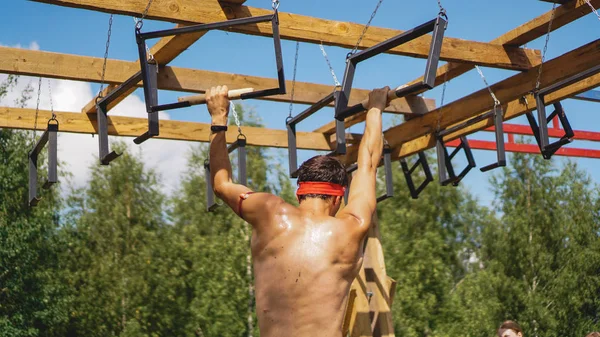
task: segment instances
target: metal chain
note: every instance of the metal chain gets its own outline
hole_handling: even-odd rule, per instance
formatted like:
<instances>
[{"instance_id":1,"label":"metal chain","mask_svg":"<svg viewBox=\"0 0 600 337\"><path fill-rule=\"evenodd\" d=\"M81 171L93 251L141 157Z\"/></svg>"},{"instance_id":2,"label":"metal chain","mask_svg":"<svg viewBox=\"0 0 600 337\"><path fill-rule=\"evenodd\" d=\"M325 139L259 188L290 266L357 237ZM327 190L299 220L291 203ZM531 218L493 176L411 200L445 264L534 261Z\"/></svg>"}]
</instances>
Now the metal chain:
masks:
<instances>
[{"instance_id":1,"label":"metal chain","mask_svg":"<svg viewBox=\"0 0 600 337\"><path fill-rule=\"evenodd\" d=\"M56 120L56 115L53 108L52 90L51 87L51 81L52 80L48 79L49 101L50 101L51 115L52 115L51 120Z\"/></svg>"},{"instance_id":2,"label":"metal chain","mask_svg":"<svg viewBox=\"0 0 600 337\"><path fill-rule=\"evenodd\" d=\"M103 97L102 91L103 91L107 61L109 53L110 42L112 33L113 16L111 13L109 20L109 24L107 36L107 42L106 42L104 58L102 71L101 78L101 83L99 92L97 98L99 98Z\"/></svg>"},{"instance_id":3,"label":"metal chain","mask_svg":"<svg viewBox=\"0 0 600 337\"><path fill-rule=\"evenodd\" d=\"M448 76L448 72L446 71L444 75L444 84L443 84L441 100L439 109L438 110L437 118L436 133L440 131L440 127L442 114L442 109L443 111L445 97L447 85L448 81L447 82Z\"/></svg>"},{"instance_id":4,"label":"metal chain","mask_svg":"<svg viewBox=\"0 0 600 337\"><path fill-rule=\"evenodd\" d=\"M134 20L136 23L136 28L140 31L143 26L143 21L146 17L152 4L153 0L149 0L145 9L140 19L134 18Z\"/></svg>"},{"instance_id":5,"label":"metal chain","mask_svg":"<svg viewBox=\"0 0 600 337\"><path fill-rule=\"evenodd\" d=\"M587 4L588 4L592 11L597 17L600 21L600 14L598 12L593 6L590 2L589 0L585 0Z\"/></svg>"},{"instance_id":6,"label":"metal chain","mask_svg":"<svg viewBox=\"0 0 600 337\"><path fill-rule=\"evenodd\" d=\"M538 75L535 88L535 92L539 90L541 85L541 78L543 71L543 64L545 60L546 55L550 37L551 34L553 21L555 17L556 1L553 5L551 18L549 22L547 35L546 36L545 44L542 55L541 63L538 69Z\"/></svg>"},{"instance_id":7,"label":"metal chain","mask_svg":"<svg viewBox=\"0 0 600 337\"><path fill-rule=\"evenodd\" d=\"M337 87L341 87L341 85L339 81L331 64L327 54L324 48L322 41L321 40L320 48L328 66L334 81L335 86Z\"/></svg>"},{"instance_id":8,"label":"metal chain","mask_svg":"<svg viewBox=\"0 0 600 337\"><path fill-rule=\"evenodd\" d=\"M440 15L446 16L446 11L444 7L442 5L441 0L437 0L438 6L440 11Z\"/></svg>"},{"instance_id":9,"label":"metal chain","mask_svg":"<svg viewBox=\"0 0 600 337\"><path fill-rule=\"evenodd\" d=\"M152 4L153 0L149 0L145 9L140 19L138 19L134 17L135 27L137 31L141 31L141 30L143 26L143 21L146 17ZM145 46L149 61L154 61L154 57L150 51L150 50L147 44L145 44Z\"/></svg>"},{"instance_id":10,"label":"metal chain","mask_svg":"<svg viewBox=\"0 0 600 337\"><path fill-rule=\"evenodd\" d=\"M370 18L368 22L365 26L363 31L358 40L355 46L352 51L348 53L348 57L356 53L366 33L369 28L379 9L383 1L384 0L379 0L377 5Z\"/></svg>"},{"instance_id":11,"label":"metal chain","mask_svg":"<svg viewBox=\"0 0 600 337\"><path fill-rule=\"evenodd\" d=\"M43 78L39 77L38 86L38 91L36 109L34 123L34 127L32 135L32 149L35 145L35 139L37 128L37 123L39 110L41 94L42 79Z\"/></svg>"},{"instance_id":12,"label":"metal chain","mask_svg":"<svg viewBox=\"0 0 600 337\"><path fill-rule=\"evenodd\" d=\"M495 95L485 77L482 71L479 66L476 65L475 67L477 71L481 77L487 88L490 94L494 101L494 105L496 106L500 105L500 102Z\"/></svg>"},{"instance_id":13,"label":"metal chain","mask_svg":"<svg viewBox=\"0 0 600 337\"><path fill-rule=\"evenodd\" d=\"M278 0L272 0L272 7L274 11L277 11L279 7L280 3L280 1Z\"/></svg>"},{"instance_id":14,"label":"metal chain","mask_svg":"<svg viewBox=\"0 0 600 337\"><path fill-rule=\"evenodd\" d=\"M231 103L231 110L233 114L236 126L237 126L238 130L239 136L244 136L244 135L241 128L241 124L237 111L235 107L235 103Z\"/></svg>"},{"instance_id":15,"label":"metal chain","mask_svg":"<svg viewBox=\"0 0 600 337\"><path fill-rule=\"evenodd\" d=\"M290 103L289 108L289 112L288 119L292 119L292 114L294 101L295 89L296 79L298 60L300 43L296 41L296 46L295 57L293 75L292 86Z\"/></svg>"}]
</instances>

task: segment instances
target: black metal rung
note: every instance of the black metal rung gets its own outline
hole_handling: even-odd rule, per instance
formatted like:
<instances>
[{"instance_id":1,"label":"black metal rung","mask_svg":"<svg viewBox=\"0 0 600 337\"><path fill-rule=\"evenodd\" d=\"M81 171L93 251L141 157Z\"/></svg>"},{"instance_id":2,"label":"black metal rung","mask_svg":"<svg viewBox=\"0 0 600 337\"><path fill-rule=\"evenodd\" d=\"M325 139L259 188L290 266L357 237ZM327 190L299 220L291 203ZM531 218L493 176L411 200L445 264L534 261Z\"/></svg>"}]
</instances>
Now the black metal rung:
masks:
<instances>
[{"instance_id":1,"label":"black metal rung","mask_svg":"<svg viewBox=\"0 0 600 337\"><path fill-rule=\"evenodd\" d=\"M37 172L39 155L47 143L48 161L48 178L42 188L47 189L58 182L58 178L57 169L58 165L57 156L57 133L59 129L58 123L52 123L49 121L47 128L28 155L29 167L29 194L28 203L31 208L37 205L41 199L37 197L37 191L38 177Z\"/></svg>"},{"instance_id":2,"label":"black metal rung","mask_svg":"<svg viewBox=\"0 0 600 337\"><path fill-rule=\"evenodd\" d=\"M414 28L355 54L348 57L341 91L336 102L335 111L337 144L335 153L342 155L346 153L345 128L343 120L366 109L360 104L349 107L349 98L351 91L357 64L363 61L427 34L432 32L432 38L423 81L404 88L400 88L396 89L396 97L402 97L418 93L423 90L429 89L434 86L436 73L438 66L444 34L448 21L444 19L443 15L438 15L438 17Z\"/></svg>"},{"instance_id":3,"label":"black metal rung","mask_svg":"<svg viewBox=\"0 0 600 337\"><path fill-rule=\"evenodd\" d=\"M458 186L459 182L465 177L472 168L476 167L475 161L470 147L468 144L468 140L464 136L459 138L461 143L459 147L464 150L467 160L467 166L462 170L460 174L456 175L452 162L452 158L448 155L448 151L441 136L437 136L437 142L436 146L438 158L438 170L440 183L443 187L449 184L453 184L453 186Z\"/></svg>"},{"instance_id":4,"label":"black metal rung","mask_svg":"<svg viewBox=\"0 0 600 337\"><path fill-rule=\"evenodd\" d=\"M413 199L418 199L419 195L433 179L433 178L426 156L424 152L418 152L418 159L413 166L409 170L408 164L405 158L400 159L401 166L409 189L410 194ZM421 166L425 175L424 181L416 189L412 175L417 167Z\"/></svg>"},{"instance_id":5,"label":"black metal rung","mask_svg":"<svg viewBox=\"0 0 600 337\"><path fill-rule=\"evenodd\" d=\"M499 105L496 105L492 111L494 119L495 135L497 155L497 159L496 163L491 164L484 167L479 170L482 172L486 172L497 168L506 166L506 157L503 126L504 116L503 108Z\"/></svg>"},{"instance_id":6,"label":"black metal rung","mask_svg":"<svg viewBox=\"0 0 600 337\"><path fill-rule=\"evenodd\" d=\"M339 92L335 91L325 97L293 118L289 118L286 122L286 125L288 137L288 150L289 168L290 178L297 178L298 175L297 148L296 125L309 117L321 109L327 106L335 100Z\"/></svg>"},{"instance_id":7,"label":"black metal rung","mask_svg":"<svg viewBox=\"0 0 600 337\"><path fill-rule=\"evenodd\" d=\"M560 102L554 104L554 110L548 118L546 115L546 108L544 98L540 93L536 94L536 98L538 117L537 119L545 121L545 123L538 123L532 113L528 112L526 116L531 127L535 138L542 155L545 159L549 159L563 146L571 142L574 135L572 128L568 119ZM548 132L548 124L551 123L554 117L558 117L560 123L565 133L561 139L550 144L550 138Z\"/></svg>"},{"instance_id":8,"label":"black metal rung","mask_svg":"<svg viewBox=\"0 0 600 337\"><path fill-rule=\"evenodd\" d=\"M228 148L228 153L232 153L237 150L238 158L238 183L245 186L247 185L247 153L246 149L247 141L245 138L238 138L235 143L232 143Z\"/></svg>"},{"instance_id":9,"label":"black metal rung","mask_svg":"<svg viewBox=\"0 0 600 337\"><path fill-rule=\"evenodd\" d=\"M278 11L273 14L255 17L235 19L220 22L194 25L178 28L142 33L136 26L136 41L138 45L138 50L141 69L140 76L143 83L146 108L148 113L182 108L191 106L189 102L181 102L158 105L157 66L154 62L149 62L146 47L146 40L169 36L173 36L217 29L226 29L235 26L261 23L270 21L272 26L275 55L278 78L278 87L274 88L261 90L243 94L239 97L243 100L246 99L286 94L286 87L280 36L279 28ZM149 127L149 133L141 136L136 139L136 144L140 144L151 136L158 136L158 131L155 132ZM139 83L138 79L134 84Z\"/></svg>"}]
</instances>

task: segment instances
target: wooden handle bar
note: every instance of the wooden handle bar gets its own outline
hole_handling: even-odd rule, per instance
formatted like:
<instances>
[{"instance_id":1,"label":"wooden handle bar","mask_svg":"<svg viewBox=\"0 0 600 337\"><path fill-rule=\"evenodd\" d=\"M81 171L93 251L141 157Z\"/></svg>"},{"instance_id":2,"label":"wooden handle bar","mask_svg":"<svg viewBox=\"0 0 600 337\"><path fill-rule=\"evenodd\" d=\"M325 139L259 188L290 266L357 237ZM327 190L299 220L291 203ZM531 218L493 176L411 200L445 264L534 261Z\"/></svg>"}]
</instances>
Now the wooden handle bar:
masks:
<instances>
[{"instance_id":1,"label":"wooden handle bar","mask_svg":"<svg viewBox=\"0 0 600 337\"><path fill-rule=\"evenodd\" d=\"M202 94L198 95L183 97L179 97L177 102L188 102L192 105L197 105L206 104L206 94ZM242 89L228 90L228 99L240 99L242 94L253 92L255 88L244 88Z\"/></svg>"},{"instance_id":2,"label":"wooden handle bar","mask_svg":"<svg viewBox=\"0 0 600 337\"><path fill-rule=\"evenodd\" d=\"M407 86L408 85L402 85L395 89L390 89L390 91L388 93L388 104L393 100L398 98L396 95L396 91L403 88ZM369 98L367 98L361 102L361 104L366 111L369 102Z\"/></svg>"}]
</instances>

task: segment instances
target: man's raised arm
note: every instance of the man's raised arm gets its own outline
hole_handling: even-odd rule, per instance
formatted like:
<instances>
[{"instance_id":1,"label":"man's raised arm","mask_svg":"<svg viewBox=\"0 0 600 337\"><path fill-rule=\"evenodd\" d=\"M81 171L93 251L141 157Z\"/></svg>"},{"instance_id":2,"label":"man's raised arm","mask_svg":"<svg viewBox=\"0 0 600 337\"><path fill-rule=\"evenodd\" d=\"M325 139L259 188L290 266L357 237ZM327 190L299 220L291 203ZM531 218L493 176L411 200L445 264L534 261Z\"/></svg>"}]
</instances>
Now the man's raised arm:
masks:
<instances>
[{"instance_id":1,"label":"man's raised arm","mask_svg":"<svg viewBox=\"0 0 600 337\"><path fill-rule=\"evenodd\" d=\"M353 177L350 190L347 204L340 214L340 216L350 216L358 220L359 224L359 233L364 236L371 224L371 219L376 208L376 178L377 168L381 160L383 148L382 123L382 112L387 105L389 86L381 89L377 89L371 92L369 96L369 100L365 131L359 146L357 162L358 167Z\"/></svg>"},{"instance_id":2,"label":"man's raised arm","mask_svg":"<svg viewBox=\"0 0 600 337\"><path fill-rule=\"evenodd\" d=\"M270 194L262 193L250 196L252 192L248 187L233 182L232 177L232 169L227 148L226 135L230 102L228 98L228 89L225 85L209 89L206 94L207 106L212 119L211 126L209 161L213 189L216 195L221 199L238 215L255 226L262 221L259 220L265 215L266 203L279 201L280 199Z\"/></svg>"}]
</instances>

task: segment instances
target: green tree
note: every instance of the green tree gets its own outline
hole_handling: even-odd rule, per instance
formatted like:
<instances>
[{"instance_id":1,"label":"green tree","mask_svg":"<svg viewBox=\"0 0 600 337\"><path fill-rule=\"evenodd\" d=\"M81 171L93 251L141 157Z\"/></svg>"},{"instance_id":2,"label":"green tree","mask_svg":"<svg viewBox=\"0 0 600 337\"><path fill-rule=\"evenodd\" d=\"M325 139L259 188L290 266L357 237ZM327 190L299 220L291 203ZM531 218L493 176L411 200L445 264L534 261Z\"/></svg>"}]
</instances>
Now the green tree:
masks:
<instances>
[{"instance_id":1,"label":"green tree","mask_svg":"<svg viewBox=\"0 0 600 337\"><path fill-rule=\"evenodd\" d=\"M471 336L489 336L504 319L515 319L524 327L526 336L583 336L594 328L598 330L600 281L600 227L598 193L589 177L571 161L558 170L552 161L544 161L541 156L515 154L511 159L512 167L505 169L492 179L501 220L493 226L484 227L481 236L481 246L477 253L474 271L458 286L453 298L461 313L451 330L455 336L462 331L469 331Z\"/></svg>"},{"instance_id":2,"label":"green tree","mask_svg":"<svg viewBox=\"0 0 600 337\"><path fill-rule=\"evenodd\" d=\"M68 270L65 281L76 293L69 328L69 335L96 335L100 336L142 333L151 334L160 329L161 320L154 319L161 314L154 309L169 293L160 293L156 286L161 284L160 273L156 272L161 269L162 237L166 228L163 215L165 203L163 194L158 189L158 177L154 171L145 167L140 157L126 152L109 166L92 165L90 179L87 186L80 190L73 191L69 201L68 219L62 231L69 249L63 257ZM124 143L113 144L117 151L125 151Z\"/></svg>"},{"instance_id":3,"label":"green tree","mask_svg":"<svg viewBox=\"0 0 600 337\"><path fill-rule=\"evenodd\" d=\"M62 208L58 189L45 190L39 189L42 200L36 208L28 207L28 153L34 144L30 134L22 131L0 129L0 331L3 336L14 336L61 335L68 316L68 300L65 287L54 280L54 275L60 273L59 257L61 249L56 234L60 212ZM10 76L0 86L0 100L18 84L18 77ZM16 103L22 106L26 104L31 94L31 90L25 90ZM38 173L42 182L45 175L43 166ZM40 163L45 162L41 157Z\"/></svg>"},{"instance_id":4,"label":"green tree","mask_svg":"<svg viewBox=\"0 0 600 337\"><path fill-rule=\"evenodd\" d=\"M441 327L454 312L449 299L453 288L467 272L466 262L475 243L471 239L474 233L490 222L492 218L489 211L477 204L466 188L442 187L435 181L429 184L416 201L411 199L402 170L398 168L393 170L395 197L379 203L377 207L388 274L398 282L393 307L393 313L396 336L410 337L438 335ZM417 185L425 177L421 175L415 179ZM379 189L383 187L381 181Z\"/></svg>"}]
</instances>

